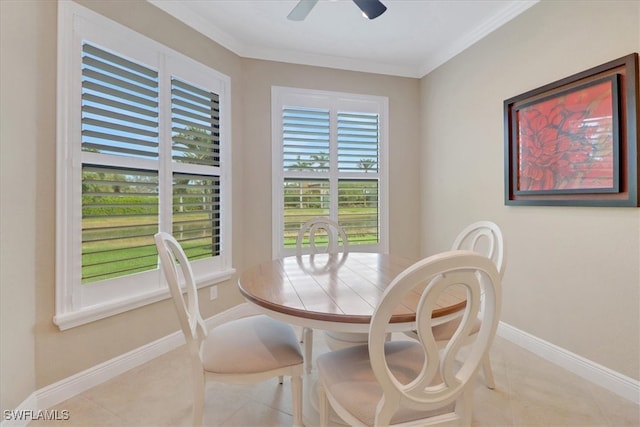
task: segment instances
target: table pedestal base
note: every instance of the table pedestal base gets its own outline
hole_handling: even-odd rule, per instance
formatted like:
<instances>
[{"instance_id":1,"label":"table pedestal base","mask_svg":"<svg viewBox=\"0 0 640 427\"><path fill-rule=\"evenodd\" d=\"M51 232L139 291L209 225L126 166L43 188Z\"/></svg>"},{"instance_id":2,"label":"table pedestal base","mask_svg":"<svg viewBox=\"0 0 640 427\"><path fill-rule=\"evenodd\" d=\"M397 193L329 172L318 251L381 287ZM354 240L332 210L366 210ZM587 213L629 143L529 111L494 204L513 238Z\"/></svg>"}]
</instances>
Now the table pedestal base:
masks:
<instances>
[{"instance_id":1,"label":"table pedestal base","mask_svg":"<svg viewBox=\"0 0 640 427\"><path fill-rule=\"evenodd\" d=\"M368 343L368 334L364 333L353 333L341 332L325 331L325 339L327 344L331 351L335 351L344 348Z\"/></svg>"},{"instance_id":2,"label":"table pedestal base","mask_svg":"<svg viewBox=\"0 0 640 427\"><path fill-rule=\"evenodd\" d=\"M345 348L358 345L368 345L368 333L351 333L341 332L325 331L325 339L327 344L331 351L334 351ZM389 341L391 337L391 334L387 334L386 340Z\"/></svg>"}]
</instances>

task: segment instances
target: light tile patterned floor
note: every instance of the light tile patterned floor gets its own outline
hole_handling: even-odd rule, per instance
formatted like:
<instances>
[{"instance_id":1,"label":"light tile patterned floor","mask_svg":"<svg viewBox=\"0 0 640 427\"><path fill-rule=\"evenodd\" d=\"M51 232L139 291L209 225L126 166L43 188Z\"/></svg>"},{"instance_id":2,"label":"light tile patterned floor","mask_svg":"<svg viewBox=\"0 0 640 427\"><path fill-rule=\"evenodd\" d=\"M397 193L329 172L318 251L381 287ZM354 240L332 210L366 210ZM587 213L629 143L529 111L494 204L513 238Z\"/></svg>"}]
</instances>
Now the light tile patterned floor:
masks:
<instances>
[{"instance_id":1,"label":"light tile patterned floor","mask_svg":"<svg viewBox=\"0 0 640 427\"><path fill-rule=\"evenodd\" d=\"M640 426L640 407L557 366L497 336L491 354L497 388L489 391L484 385L482 376L478 380L474 396L473 425L490 427L513 426L607 426L611 427ZM29 426L66 427L115 426L124 427L186 426L190 424L190 388L186 351L180 348L64 402L51 409L68 410L71 418L67 421L46 421L32 422ZM234 386L210 383L207 389L204 423L208 426L236 426L243 427L292 426L290 387L288 380L280 387L276 379L255 385ZM326 351L322 333L315 333L314 352Z\"/></svg>"}]
</instances>

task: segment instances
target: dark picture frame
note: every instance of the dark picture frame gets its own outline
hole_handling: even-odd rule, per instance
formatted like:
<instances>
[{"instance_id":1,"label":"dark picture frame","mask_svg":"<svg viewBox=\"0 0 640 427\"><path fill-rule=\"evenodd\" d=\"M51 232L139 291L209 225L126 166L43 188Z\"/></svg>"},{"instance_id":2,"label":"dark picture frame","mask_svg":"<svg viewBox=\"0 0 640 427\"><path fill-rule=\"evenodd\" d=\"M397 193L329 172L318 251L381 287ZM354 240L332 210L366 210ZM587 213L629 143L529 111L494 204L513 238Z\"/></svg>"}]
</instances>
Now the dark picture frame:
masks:
<instances>
[{"instance_id":1,"label":"dark picture frame","mask_svg":"<svg viewBox=\"0 0 640 427\"><path fill-rule=\"evenodd\" d=\"M638 53L629 55L511 98L504 101L505 163L505 205L614 206L639 207L638 192L640 181L638 174L639 146L637 127L640 97L638 91Z\"/></svg>"}]
</instances>

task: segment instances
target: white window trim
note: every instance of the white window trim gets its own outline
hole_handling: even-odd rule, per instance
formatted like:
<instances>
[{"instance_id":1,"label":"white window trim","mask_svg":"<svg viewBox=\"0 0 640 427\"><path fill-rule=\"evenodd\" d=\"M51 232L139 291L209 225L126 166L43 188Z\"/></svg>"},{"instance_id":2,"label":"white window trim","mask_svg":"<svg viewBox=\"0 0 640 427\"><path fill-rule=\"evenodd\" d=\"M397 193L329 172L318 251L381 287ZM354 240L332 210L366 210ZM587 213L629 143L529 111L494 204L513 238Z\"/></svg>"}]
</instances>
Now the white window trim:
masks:
<instances>
[{"instance_id":1,"label":"white window trim","mask_svg":"<svg viewBox=\"0 0 640 427\"><path fill-rule=\"evenodd\" d=\"M160 55L179 59L185 68L196 73L195 85L201 78L209 88L212 80L218 82L221 98L220 110L221 130L221 140L226 142L220 152L223 168L221 177L221 236L222 254L215 258L196 261L192 263L198 287L211 286L231 278L236 273L232 267L231 224L231 111L230 78L175 51L71 1L64 0L59 2L58 17L57 150L56 241L56 307L54 323L63 330L121 313L171 297L159 269L127 276L129 283L144 283L141 289L128 293L113 291L114 282L103 281L81 286L78 276L80 258L81 220L80 216L81 194L79 180L74 180L74 175L81 167L81 153L79 149L80 102L73 102L72 96L80 93L81 80L79 62L80 46L84 37L90 40L93 34L98 40L106 38L120 42L119 47L144 44L147 49L149 64L159 63L164 65ZM171 223L171 212L160 212L160 228L166 231ZM89 285L94 294L90 299L85 296ZM207 69L201 76L197 76L197 70ZM117 49L123 56L128 53ZM166 116L164 122L167 127Z\"/></svg>"},{"instance_id":2,"label":"white window trim","mask_svg":"<svg viewBox=\"0 0 640 427\"><path fill-rule=\"evenodd\" d=\"M287 87L272 86L271 97L272 127L272 257L275 259L295 253L293 249L289 250L285 249L283 240L284 218L284 203L282 187L284 178L282 140L282 107L286 105L296 105L300 106L368 112L375 112L379 114L379 156L378 175L380 180L379 195L379 210L380 230L379 243L375 245L358 245L351 250L388 253L389 247L389 206L388 183L389 179L388 154L389 145L388 130L388 97ZM317 178L317 174L300 172L300 178ZM349 176L344 172L341 176ZM355 177L362 177L358 173Z\"/></svg>"}]
</instances>

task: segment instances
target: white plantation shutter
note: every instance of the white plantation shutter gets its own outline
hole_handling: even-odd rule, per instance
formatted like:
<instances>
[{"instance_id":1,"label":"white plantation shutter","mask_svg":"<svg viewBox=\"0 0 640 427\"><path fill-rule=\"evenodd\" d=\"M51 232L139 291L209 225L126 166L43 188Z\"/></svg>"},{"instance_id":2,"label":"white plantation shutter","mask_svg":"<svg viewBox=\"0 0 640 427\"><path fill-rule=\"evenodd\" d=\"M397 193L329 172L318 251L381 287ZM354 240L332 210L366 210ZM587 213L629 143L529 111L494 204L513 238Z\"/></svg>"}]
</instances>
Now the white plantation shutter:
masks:
<instances>
[{"instance_id":1,"label":"white plantation shutter","mask_svg":"<svg viewBox=\"0 0 640 427\"><path fill-rule=\"evenodd\" d=\"M218 95L173 77L171 85L172 101L172 160L177 163L174 167L182 173L173 173L173 234L183 247L188 257L192 260L220 254L220 129L219 124L220 112Z\"/></svg>"},{"instance_id":2,"label":"white plantation shutter","mask_svg":"<svg viewBox=\"0 0 640 427\"><path fill-rule=\"evenodd\" d=\"M84 161L82 169L82 269L81 280L84 284L155 269L157 265L157 256L153 236L158 230L158 182L157 171L114 166L119 161L110 156L119 156L157 159L159 154L158 107L159 90L158 72L84 42L82 49L82 151L92 154L91 158Z\"/></svg>"},{"instance_id":3,"label":"white plantation shutter","mask_svg":"<svg viewBox=\"0 0 640 427\"><path fill-rule=\"evenodd\" d=\"M212 177L174 173L173 178L173 220L172 227L175 238L179 240L188 257L191 261L220 254L221 250L220 241L220 178Z\"/></svg>"},{"instance_id":4,"label":"white plantation shutter","mask_svg":"<svg viewBox=\"0 0 640 427\"><path fill-rule=\"evenodd\" d=\"M285 107L282 112L283 132L282 145L284 169L292 173L296 172L328 173L329 169L330 135L330 116L328 110L318 110L302 108Z\"/></svg>"},{"instance_id":5,"label":"white plantation shutter","mask_svg":"<svg viewBox=\"0 0 640 427\"><path fill-rule=\"evenodd\" d=\"M220 167L220 130L219 119L220 115L219 96L211 91L207 91L189 83L173 78L171 82L172 103L173 161L217 167Z\"/></svg>"},{"instance_id":6,"label":"white plantation shutter","mask_svg":"<svg viewBox=\"0 0 640 427\"><path fill-rule=\"evenodd\" d=\"M160 230L173 233L183 246L191 261L198 286L207 286L230 278L232 274L230 243L230 177L226 169L230 163L229 102L230 79L210 68L72 2L61 2L60 7L59 36L58 103L57 208L56 311L54 321L62 330L170 297L158 267L158 258L153 235Z\"/></svg>"},{"instance_id":7,"label":"white plantation shutter","mask_svg":"<svg viewBox=\"0 0 640 427\"><path fill-rule=\"evenodd\" d=\"M377 244L380 238L379 183L377 179L357 180L345 180L338 180L338 221L344 229L350 243L356 245L373 244Z\"/></svg>"},{"instance_id":8,"label":"white plantation shutter","mask_svg":"<svg viewBox=\"0 0 640 427\"><path fill-rule=\"evenodd\" d=\"M157 172L83 165L82 172L83 199L82 208L82 283L89 283L154 269L157 264L157 255L153 238L158 229L158 185Z\"/></svg>"},{"instance_id":9,"label":"white plantation shutter","mask_svg":"<svg viewBox=\"0 0 640 427\"><path fill-rule=\"evenodd\" d=\"M340 172L376 173L378 171L379 153L379 118L377 114L353 113L337 112L337 129L338 162Z\"/></svg>"},{"instance_id":10,"label":"white plantation shutter","mask_svg":"<svg viewBox=\"0 0 640 427\"><path fill-rule=\"evenodd\" d=\"M82 150L109 154L138 156L158 158L158 75L155 71L88 44L84 42L82 52Z\"/></svg>"},{"instance_id":11,"label":"white plantation shutter","mask_svg":"<svg viewBox=\"0 0 640 427\"><path fill-rule=\"evenodd\" d=\"M378 243L380 230L379 223L379 179L378 168L380 160L379 114L351 112L337 112L337 140L338 164L339 172L345 175L354 174L354 179L338 179L338 221L345 230L350 243L357 245Z\"/></svg>"},{"instance_id":12,"label":"white plantation shutter","mask_svg":"<svg viewBox=\"0 0 640 427\"><path fill-rule=\"evenodd\" d=\"M311 218L318 216L328 216L330 212L329 191L330 115L328 110L322 110L305 108L285 107L282 112L282 163L280 167L285 171L284 188L284 207L286 214L284 221L284 230L290 246L302 224Z\"/></svg>"},{"instance_id":13,"label":"white plantation shutter","mask_svg":"<svg viewBox=\"0 0 640 427\"><path fill-rule=\"evenodd\" d=\"M159 229L160 182L157 175L162 166L159 162L159 93L158 72L84 42L82 52L82 150L91 154L90 162L83 163L83 203L82 284L157 269L157 255L153 236ZM218 95L172 76L171 91L172 224L172 231L191 260L220 255L220 108ZM126 157L141 165L141 169L118 167L113 155Z\"/></svg>"},{"instance_id":14,"label":"white plantation shutter","mask_svg":"<svg viewBox=\"0 0 640 427\"><path fill-rule=\"evenodd\" d=\"M386 230L383 226L386 220L386 210L381 208L383 175L380 168L385 137L381 130L381 112L386 111L380 98L365 102L342 102L347 95L285 88L273 88L274 143L274 166L279 173L274 174L274 217L275 253L282 256L293 252L297 233L303 223L312 218L322 216L337 220L344 229L355 250L375 250L386 246ZM353 104L364 107L361 112ZM372 112L371 103L376 106Z\"/></svg>"}]
</instances>

